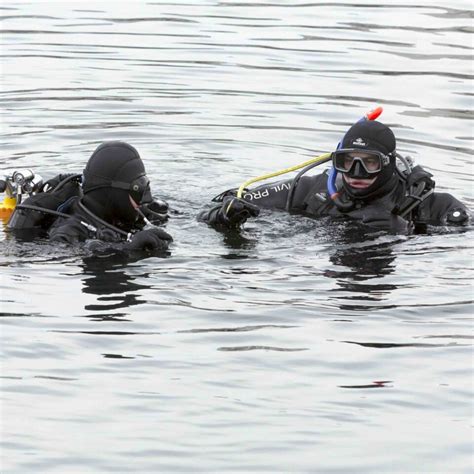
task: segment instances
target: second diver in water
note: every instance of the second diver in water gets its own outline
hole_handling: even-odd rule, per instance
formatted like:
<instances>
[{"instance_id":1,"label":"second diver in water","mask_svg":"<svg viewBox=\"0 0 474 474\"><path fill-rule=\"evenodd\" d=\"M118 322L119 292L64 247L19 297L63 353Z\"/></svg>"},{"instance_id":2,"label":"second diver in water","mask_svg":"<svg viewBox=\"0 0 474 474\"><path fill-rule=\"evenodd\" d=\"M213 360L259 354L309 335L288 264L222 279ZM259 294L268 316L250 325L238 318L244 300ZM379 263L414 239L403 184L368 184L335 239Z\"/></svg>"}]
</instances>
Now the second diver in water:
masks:
<instances>
[{"instance_id":1,"label":"second diver in water","mask_svg":"<svg viewBox=\"0 0 474 474\"><path fill-rule=\"evenodd\" d=\"M396 139L391 129L379 121L361 120L348 130L338 148L331 155L333 171L311 176L299 175L295 178L263 185L246 192L239 199L234 191L228 191L213 199L221 203L210 209L201 213L199 219L219 228L237 228L250 217L256 217L262 209L278 209L318 218L329 216L355 219L371 227L399 233L425 230L427 225L465 225L469 220L468 208L450 194L433 192L435 184L430 173L419 166L413 166L404 158L405 171L401 171L397 165L397 159L403 158L396 153Z\"/></svg>"},{"instance_id":2,"label":"second diver in water","mask_svg":"<svg viewBox=\"0 0 474 474\"><path fill-rule=\"evenodd\" d=\"M90 158L82 175L68 174L60 175L45 183L40 192L17 206L7 225L9 230L20 232L25 235L40 231L54 242L74 243L87 242L87 247L97 253L110 251L128 253L137 251L156 252L166 251L172 240L171 236L158 226L167 220L168 204L153 199L144 165L136 149L127 143L119 141L111 141L99 145Z\"/></svg>"}]
</instances>

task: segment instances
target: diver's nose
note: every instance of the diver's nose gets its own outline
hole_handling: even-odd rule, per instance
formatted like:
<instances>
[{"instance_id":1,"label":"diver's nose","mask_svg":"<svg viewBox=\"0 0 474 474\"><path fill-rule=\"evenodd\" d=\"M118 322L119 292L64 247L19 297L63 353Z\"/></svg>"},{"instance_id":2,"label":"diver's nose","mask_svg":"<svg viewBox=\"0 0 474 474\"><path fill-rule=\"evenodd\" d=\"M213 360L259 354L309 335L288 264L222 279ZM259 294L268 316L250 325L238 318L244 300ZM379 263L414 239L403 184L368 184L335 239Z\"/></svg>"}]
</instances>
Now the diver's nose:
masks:
<instances>
[{"instance_id":1,"label":"diver's nose","mask_svg":"<svg viewBox=\"0 0 474 474\"><path fill-rule=\"evenodd\" d=\"M353 166L353 170L352 173L354 177L361 177L365 175L365 171L362 166L359 160L356 160Z\"/></svg>"}]
</instances>

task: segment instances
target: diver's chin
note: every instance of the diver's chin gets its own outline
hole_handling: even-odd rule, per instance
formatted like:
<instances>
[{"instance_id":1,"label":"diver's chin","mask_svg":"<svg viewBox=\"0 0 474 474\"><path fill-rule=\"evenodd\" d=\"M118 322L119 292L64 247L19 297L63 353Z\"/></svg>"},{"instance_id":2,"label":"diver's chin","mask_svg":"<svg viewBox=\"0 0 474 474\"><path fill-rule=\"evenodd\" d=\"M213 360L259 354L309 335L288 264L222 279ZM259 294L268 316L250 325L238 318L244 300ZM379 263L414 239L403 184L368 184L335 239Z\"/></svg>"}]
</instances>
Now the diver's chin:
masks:
<instances>
[{"instance_id":1,"label":"diver's chin","mask_svg":"<svg viewBox=\"0 0 474 474\"><path fill-rule=\"evenodd\" d=\"M375 181L377 177L365 179L363 178L352 178L346 175L342 175L344 180L351 188L360 190L369 188Z\"/></svg>"}]
</instances>

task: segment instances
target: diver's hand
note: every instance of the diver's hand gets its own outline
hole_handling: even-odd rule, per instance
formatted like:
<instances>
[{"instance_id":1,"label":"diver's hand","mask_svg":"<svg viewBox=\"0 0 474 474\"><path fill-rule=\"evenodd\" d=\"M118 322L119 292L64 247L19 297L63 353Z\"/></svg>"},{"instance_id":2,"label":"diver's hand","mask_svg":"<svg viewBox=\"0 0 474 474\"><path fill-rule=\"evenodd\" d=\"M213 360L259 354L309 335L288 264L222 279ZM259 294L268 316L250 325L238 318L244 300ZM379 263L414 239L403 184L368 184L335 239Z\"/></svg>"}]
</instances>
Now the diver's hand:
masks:
<instances>
[{"instance_id":1,"label":"diver's hand","mask_svg":"<svg viewBox=\"0 0 474 474\"><path fill-rule=\"evenodd\" d=\"M259 215L260 210L257 206L237 197L229 196L224 198L221 208L219 211L219 218L220 222L230 227L238 226L242 224L250 217L255 217Z\"/></svg>"},{"instance_id":2,"label":"diver's hand","mask_svg":"<svg viewBox=\"0 0 474 474\"><path fill-rule=\"evenodd\" d=\"M435 187L435 181L432 179L433 175L424 169L420 166L415 166L410 174L407 179L407 184L410 188L410 186L424 182L425 184L425 189L427 190L431 189Z\"/></svg>"},{"instance_id":3,"label":"diver's hand","mask_svg":"<svg viewBox=\"0 0 474 474\"><path fill-rule=\"evenodd\" d=\"M173 239L167 232L157 227L152 227L137 232L133 236L130 242L127 243L126 248L130 250L143 250L147 251L166 250L169 246Z\"/></svg>"}]
</instances>

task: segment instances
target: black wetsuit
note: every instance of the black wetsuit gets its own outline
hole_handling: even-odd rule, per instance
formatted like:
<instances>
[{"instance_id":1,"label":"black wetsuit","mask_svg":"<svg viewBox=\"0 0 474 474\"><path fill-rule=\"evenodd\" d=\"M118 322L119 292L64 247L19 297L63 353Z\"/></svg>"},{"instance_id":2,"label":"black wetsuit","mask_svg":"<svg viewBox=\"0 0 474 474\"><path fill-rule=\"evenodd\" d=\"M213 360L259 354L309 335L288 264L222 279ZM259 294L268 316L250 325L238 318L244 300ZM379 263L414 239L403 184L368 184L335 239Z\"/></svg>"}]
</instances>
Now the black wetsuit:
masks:
<instances>
[{"instance_id":1,"label":"black wetsuit","mask_svg":"<svg viewBox=\"0 0 474 474\"><path fill-rule=\"evenodd\" d=\"M395 172L391 178L378 192L367 199L345 197L346 201L352 201L352 209L343 211L338 208L330 197L327 189L328 171L312 176L302 176L292 190L293 179L284 180L263 185L243 193L242 199L260 208L286 210L316 218L328 216L356 219L377 228L403 232L410 230L412 222L421 225L454 225L465 224L469 219L469 212L463 204L451 195L447 193L432 193L408 215L402 217L398 215L396 211L406 199L407 189L406 181ZM224 207L220 204L200 214L199 219L215 226L231 227L222 212ZM235 189L218 196L215 200L225 200L226 196L235 195ZM289 207L288 198L290 191L294 194Z\"/></svg>"}]
</instances>

